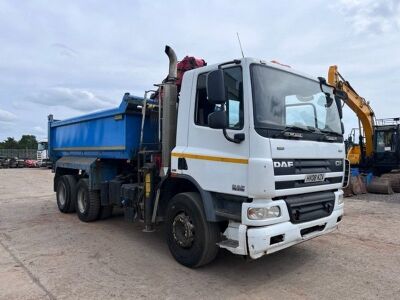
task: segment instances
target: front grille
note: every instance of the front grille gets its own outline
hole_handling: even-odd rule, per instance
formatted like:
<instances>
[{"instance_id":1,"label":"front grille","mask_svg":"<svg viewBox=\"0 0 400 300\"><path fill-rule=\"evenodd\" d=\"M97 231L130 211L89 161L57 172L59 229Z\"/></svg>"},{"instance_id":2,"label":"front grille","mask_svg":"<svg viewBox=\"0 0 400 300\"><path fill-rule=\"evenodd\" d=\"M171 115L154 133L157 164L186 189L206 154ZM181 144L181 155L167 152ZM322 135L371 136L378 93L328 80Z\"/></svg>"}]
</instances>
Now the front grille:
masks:
<instances>
[{"instance_id":1,"label":"front grille","mask_svg":"<svg viewBox=\"0 0 400 300\"><path fill-rule=\"evenodd\" d=\"M274 172L275 176L284 175L310 174L321 173L338 172L342 172L344 169L344 164L343 159L274 159L273 162L274 168Z\"/></svg>"},{"instance_id":2,"label":"front grille","mask_svg":"<svg viewBox=\"0 0 400 300\"><path fill-rule=\"evenodd\" d=\"M329 216L332 212L334 208L335 200L335 196L334 192L316 192L318 193L302 194L303 195L288 196L284 199L286 203L288 209L291 222L295 224L314 220Z\"/></svg>"},{"instance_id":3,"label":"front grille","mask_svg":"<svg viewBox=\"0 0 400 300\"><path fill-rule=\"evenodd\" d=\"M344 172L344 159L274 159L273 162L275 176L296 175L319 174L321 173L326 174L337 172ZM277 190L308 187L341 183L343 180L343 175L332 177L327 176L323 181L306 183L303 179L290 180L290 176L287 180L275 182L275 189Z\"/></svg>"}]
</instances>

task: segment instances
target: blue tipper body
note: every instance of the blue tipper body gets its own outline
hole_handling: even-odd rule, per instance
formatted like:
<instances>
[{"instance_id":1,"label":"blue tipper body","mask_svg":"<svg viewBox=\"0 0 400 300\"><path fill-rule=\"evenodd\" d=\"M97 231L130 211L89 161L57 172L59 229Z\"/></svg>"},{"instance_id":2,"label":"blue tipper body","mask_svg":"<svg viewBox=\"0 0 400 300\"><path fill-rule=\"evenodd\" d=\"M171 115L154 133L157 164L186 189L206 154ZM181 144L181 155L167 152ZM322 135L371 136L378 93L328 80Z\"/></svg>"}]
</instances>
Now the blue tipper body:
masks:
<instances>
[{"instance_id":1,"label":"blue tipper body","mask_svg":"<svg viewBox=\"0 0 400 300\"><path fill-rule=\"evenodd\" d=\"M118 108L98 112L64 120L53 120L49 117L48 132L48 139L50 159L54 162L54 171L60 174L69 174L75 172L84 171L89 180L89 188L93 190L99 190L102 183L113 179L118 173L119 160L133 160L139 151L142 117L141 107L144 99L126 94ZM159 150L158 135L158 113L148 113L146 117L143 132L143 142L142 146L148 150ZM148 100L147 104L155 104Z\"/></svg>"},{"instance_id":2,"label":"blue tipper body","mask_svg":"<svg viewBox=\"0 0 400 300\"><path fill-rule=\"evenodd\" d=\"M136 97L125 94L121 104L118 108L106 110L69 119L63 120L50 120L48 129L49 151L51 159L54 161L66 156L99 158L104 159L132 159L136 154L139 148L141 128L142 116L140 107L143 102L143 98ZM149 149L156 150L158 141L158 119L147 116L145 122L143 136L143 143Z\"/></svg>"}]
</instances>

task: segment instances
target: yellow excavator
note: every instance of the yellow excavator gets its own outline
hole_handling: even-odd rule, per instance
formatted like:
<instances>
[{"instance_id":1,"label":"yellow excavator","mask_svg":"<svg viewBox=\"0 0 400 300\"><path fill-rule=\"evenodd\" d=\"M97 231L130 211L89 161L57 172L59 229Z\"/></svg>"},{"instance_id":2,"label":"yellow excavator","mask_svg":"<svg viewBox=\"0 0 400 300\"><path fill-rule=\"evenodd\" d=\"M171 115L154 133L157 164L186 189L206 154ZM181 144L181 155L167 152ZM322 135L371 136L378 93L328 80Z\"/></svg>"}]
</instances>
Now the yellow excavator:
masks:
<instances>
[{"instance_id":1,"label":"yellow excavator","mask_svg":"<svg viewBox=\"0 0 400 300\"><path fill-rule=\"evenodd\" d=\"M363 170L369 170L378 175L390 172L391 170L400 168L400 118L380 119L376 119L374 112L370 104L365 98L361 97L344 77L338 72L338 67L334 65L329 67L328 76L328 83L338 91L346 94L342 99L347 106L357 115L359 123L359 139L357 144L355 140L355 135L353 130L346 142L347 148L347 156L352 166L356 166Z\"/></svg>"}]
</instances>

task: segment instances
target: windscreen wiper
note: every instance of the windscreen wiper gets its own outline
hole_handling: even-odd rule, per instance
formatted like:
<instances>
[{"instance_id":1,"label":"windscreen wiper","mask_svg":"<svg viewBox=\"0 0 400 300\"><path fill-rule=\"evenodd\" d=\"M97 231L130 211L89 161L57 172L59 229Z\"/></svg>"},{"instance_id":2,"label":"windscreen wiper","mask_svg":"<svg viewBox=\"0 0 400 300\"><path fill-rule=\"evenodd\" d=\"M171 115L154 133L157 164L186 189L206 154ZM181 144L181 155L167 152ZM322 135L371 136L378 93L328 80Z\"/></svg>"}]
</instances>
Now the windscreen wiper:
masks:
<instances>
[{"instance_id":1,"label":"windscreen wiper","mask_svg":"<svg viewBox=\"0 0 400 300\"><path fill-rule=\"evenodd\" d=\"M294 125L289 125L291 126L286 126L285 129L274 135L274 137L278 137L285 136L289 137L300 138L303 136L302 133L301 132L305 132L311 133L315 132L315 129L311 129L311 127L302 127ZM299 132L297 131L302 131L300 132Z\"/></svg>"},{"instance_id":2,"label":"windscreen wiper","mask_svg":"<svg viewBox=\"0 0 400 300\"><path fill-rule=\"evenodd\" d=\"M338 137L342 137L342 135L336 132L328 130L320 129L319 128L319 132L323 134L326 141L330 141L333 142L338 140Z\"/></svg>"},{"instance_id":3,"label":"windscreen wiper","mask_svg":"<svg viewBox=\"0 0 400 300\"><path fill-rule=\"evenodd\" d=\"M319 131L325 134L329 134L337 136L341 136L343 135L337 132L331 131L332 130L319 129Z\"/></svg>"}]
</instances>

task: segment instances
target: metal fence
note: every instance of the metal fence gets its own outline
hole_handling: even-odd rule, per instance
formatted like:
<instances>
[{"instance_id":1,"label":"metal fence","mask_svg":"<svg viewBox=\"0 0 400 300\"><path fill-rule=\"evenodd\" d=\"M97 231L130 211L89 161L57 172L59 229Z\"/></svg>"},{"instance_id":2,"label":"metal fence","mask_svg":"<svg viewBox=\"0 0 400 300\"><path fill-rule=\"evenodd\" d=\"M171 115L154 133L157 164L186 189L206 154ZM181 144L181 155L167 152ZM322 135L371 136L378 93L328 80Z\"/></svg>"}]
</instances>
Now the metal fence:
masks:
<instances>
[{"instance_id":1,"label":"metal fence","mask_svg":"<svg viewBox=\"0 0 400 300\"><path fill-rule=\"evenodd\" d=\"M0 156L3 156L9 158L17 157L21 159L36 159L37 157L37 150L35 149L0 149Z\"/></svg>"}]
</instances>

